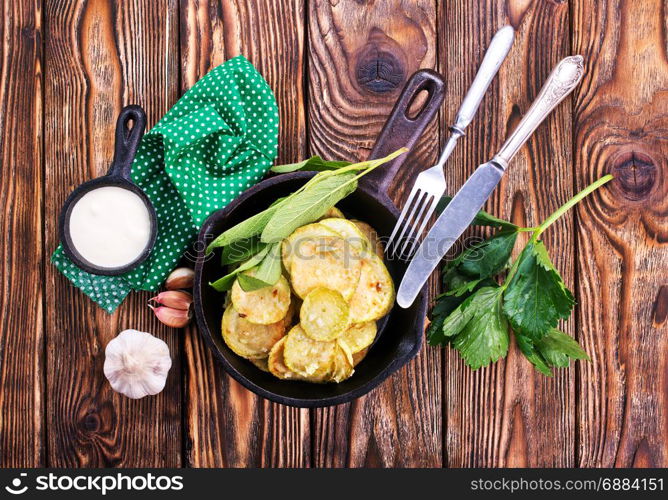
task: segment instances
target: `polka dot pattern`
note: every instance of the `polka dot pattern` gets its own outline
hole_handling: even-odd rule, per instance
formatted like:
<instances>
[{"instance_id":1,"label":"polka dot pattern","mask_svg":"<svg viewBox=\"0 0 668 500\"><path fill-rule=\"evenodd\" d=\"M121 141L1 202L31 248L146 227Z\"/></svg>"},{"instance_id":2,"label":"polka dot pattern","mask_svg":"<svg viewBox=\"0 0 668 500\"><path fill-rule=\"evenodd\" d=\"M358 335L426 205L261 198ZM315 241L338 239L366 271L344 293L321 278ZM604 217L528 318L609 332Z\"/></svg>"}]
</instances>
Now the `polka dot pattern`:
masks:
<instances>
[{"instance_id":1,"label":"polka dot pattern","mask_svg":"<svg viewBox=\"0 0 668 500\"><path fill-rule=\"evenodd\" d=\"M158 220L158 236L153 252L145 263L125 275L114 277L93 275L81 270L66 257L60 246L54 253L51 260L72 283L108 312L113 312L131 290L156 290L187 250L202 223L210 213L225 206L243 191L259 181L273 162L277 154L278 108L270 86L244 56L238 56L213 69L193 86L143 138L133 164L132 180L145 191L155 207Z\"/></svg>"}]
</instances>

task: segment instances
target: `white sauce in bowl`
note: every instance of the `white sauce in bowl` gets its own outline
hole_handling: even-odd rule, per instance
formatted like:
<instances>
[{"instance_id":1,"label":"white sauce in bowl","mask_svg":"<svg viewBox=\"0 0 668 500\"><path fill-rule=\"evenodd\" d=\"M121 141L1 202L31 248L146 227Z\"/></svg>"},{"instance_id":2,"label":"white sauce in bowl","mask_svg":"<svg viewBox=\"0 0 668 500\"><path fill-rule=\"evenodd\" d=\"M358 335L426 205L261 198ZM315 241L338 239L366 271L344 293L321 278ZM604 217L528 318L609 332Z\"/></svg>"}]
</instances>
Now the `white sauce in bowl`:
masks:
<instances>
[{"instance_id":1,"label":"white sauce in bowl","mask_svg":"<svg viewBox=\"0 0 668 500\"><path fill-rule=\"evenodd\" d=\"M94 189L81 197L72 207L69 220L69 231L73 246L83 258L95 266L107 268L116 268L130 264L138 258L149 244L151 235L151 220L149 211L141 198L130 190L113 186L106 186Z\"/></svg>"}]
</instances>

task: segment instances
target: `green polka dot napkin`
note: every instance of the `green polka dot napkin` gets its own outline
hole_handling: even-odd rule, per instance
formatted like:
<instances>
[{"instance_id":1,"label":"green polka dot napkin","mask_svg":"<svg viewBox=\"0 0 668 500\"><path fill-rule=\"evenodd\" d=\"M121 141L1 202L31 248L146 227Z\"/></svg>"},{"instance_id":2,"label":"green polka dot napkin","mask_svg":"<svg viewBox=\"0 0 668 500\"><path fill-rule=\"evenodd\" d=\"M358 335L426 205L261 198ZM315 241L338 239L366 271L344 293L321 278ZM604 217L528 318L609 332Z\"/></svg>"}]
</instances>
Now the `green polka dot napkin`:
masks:
<instances>
[{"instance_id":1,"label":"green polka dot napkin","mask_svg":"<svg viewBox=\"0 0 668 500\"><path fill-rule=\"evenodd\" d=\"M273 162L277 153L278 113L276 101L268 84L246 58L238 56L213 69L181 97L156 126L144 135L133 164L132 177L134 182L145 191L155 208L158 220L158 235L152 254L142 265L122 276L109 277L90 274L80 269L66 257L60 246L50 259L69 280L108 312L113 312L131 290L156 290L187 250L201 224L211 212L225 206L243 191L259 181Z\"/></svg>"}]
</instances>

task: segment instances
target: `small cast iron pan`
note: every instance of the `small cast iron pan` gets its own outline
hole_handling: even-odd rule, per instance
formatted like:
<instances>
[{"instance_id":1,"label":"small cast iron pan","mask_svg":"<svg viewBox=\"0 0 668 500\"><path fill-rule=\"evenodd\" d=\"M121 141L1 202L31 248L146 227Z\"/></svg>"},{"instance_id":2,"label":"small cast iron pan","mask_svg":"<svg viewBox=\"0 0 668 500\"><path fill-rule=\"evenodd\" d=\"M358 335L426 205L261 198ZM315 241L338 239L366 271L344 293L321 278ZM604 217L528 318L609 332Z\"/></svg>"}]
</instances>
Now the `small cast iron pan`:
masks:
<instances>
[{"instance_id":1,"label":"small cast iron pan","mask_svg":"<svg viewBox=\"0 0 668 500\"><path fill-rule=\"evenodd\" d=\"M394 306L387 317L378 323L379 329L377 340L361 363L356 367L354 375L343 383L319 384L280 380L233 353L225 344L221 335L221 322L223 311L223 295L207 285L221 276L220 251L216 251L212 256L205 256L204 251L208 243L226 229L266 208L278 198L293 192L313 176L313 172L294 172L267 179L249 189L223 209L215 212L205 221L200 231L197 244L199 253L195 269L194 302L199 331L229 374L251 391L278 403L301 407L321 407L348 402L367 393L415 356L421 348L428 296L423 292L408 310ZM414 74L408 82L378 138L369 158L380 158L404 146L412 148L440 107L444 97L445 84L439 74L428 70L421 70ZM338 204L347 217L363 220L375 228L381 237L389 237L399 213L385 191L407 155L402 155L391 163L382 166L361 179L357 190ZM401 280L407 264L395 260L385 262L397 285ZM409 118L408 110L415 98L423 89L429 94L426 101L416 116Z\"/></svg>"},{"instance_id":2,"label":"small cast iron pan","mask_svg":"<svg viewBox=\"0 0 668 500\"><path fill-rule=\"evenodd\" d=\"M60 240L66 255L80 268L90 273L101 275L114 276L123 274L133 269L147 259L154 245L157 234L157 217L153 206L145 192L132 182L131 177L132 164L138 147L146 127L146 115L142 108L136 105L131 105L124 107L118 118L115 133L115 147L114 158L107 175L86 182L77 187L67 199L61 211L59 221ZM95 189L110 186L119 187L131 191L141 198L148 211L151 222L151 231L149 241L143 252L132 262L120 267L100 267L86 260L77 250L72 241L69 228L70 217L72 209L78 200L87 193ZM132 128L128 127L131 120Z\"/></svg>"}]
</instances>

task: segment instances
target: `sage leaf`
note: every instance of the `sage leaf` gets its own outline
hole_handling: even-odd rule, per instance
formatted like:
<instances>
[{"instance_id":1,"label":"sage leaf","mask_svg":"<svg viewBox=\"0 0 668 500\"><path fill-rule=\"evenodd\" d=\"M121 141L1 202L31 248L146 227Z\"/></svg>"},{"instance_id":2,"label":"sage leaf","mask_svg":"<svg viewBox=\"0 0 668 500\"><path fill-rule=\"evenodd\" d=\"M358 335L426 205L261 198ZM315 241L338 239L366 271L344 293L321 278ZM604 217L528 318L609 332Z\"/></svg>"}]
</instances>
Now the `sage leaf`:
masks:
<instances>
[{"instance_id":1,"label":"sage leaf","mask_svg":"<svg viewBox=\"0 0 668 500\"><path fill-rule=\"evenodd\" d=\"M220 292L230 290L238 274L253 268L260 263L268 252L271 247L266 246L252 257L232 271L209 285Z\"/></svg>"},{"instance_id":2,"label":"sage leaf","mask_svg":"<svg viewBox=\"0 0 668 500\"><path fill-rule=\"evenodd\" d=\"M280 241L290 235L293 231L302 226L318 219L343 198L354 192L357 187L356 173L343 173L339 175L327 176L309 186L304 190L293 195L279 205L280 210L274 212L266 224L261 235L261 241L265 243L272 243Z\"/></svg>"},{"instance_id":3,"label":"sage leaf","mask_svg":"<svg viewBox=\"0 0 668 500\"><path fill-rule=\"evenodd\" d=\"M286 173L303 170L306 171L317 171L333 170L353 164L351 162L343 161L330 161L321 159L319 156L313 156L300 162L282 165L274 166L269 170L275 173Z\"/></svg>"},{"instance_id":4,"label":"sage leaf","mask_svg":"<svg viewBox=\"0 0 668 500\"><path fill-rule=\"evenodd\" d=\"M257 235L253 237L232 242L231 244L224 246L221 255L221 265L228 265L245 261L256 254L266 246L266 244L262 243Z\"/></svg>"},{"instance_id":5,"label":"sage leaf","mask_svg":"<svg viewBox=\"0 0 668 500\"><path fill-rule=\"evenodd\" d=\"M281 243L274 243L269 250L253 275L256 279L260 280L270 285L274 285L280 278L282 269L281 248Z\"/></svg>"},{"instance_id":6,"label":"sage leaf","mask_svg":"<svg viewBox=\"0 0 668 500\"><path fill-rule=\"evenodd\" d=\"M249 273L243 273L238 275L237 279L241 288L246 292L250 292L258 290L272 285L268 283L251 275L249 271ZM254 267L255 271L258 269Z\"/></svg>"},{"instance_id":7,"label":"sage leaf","mask_svg":"<svg viewBox=\"0 0 668 500\"><path fill-rule=\"evenodd\" d=\"M260 213L256 214L234 226L226 230L208 245L206 252L208 254L216 248L226 246L236 241L248 239L256 235L261 234L267 223L286 200L276 203Z\"/></svg>"}]
</instances>

